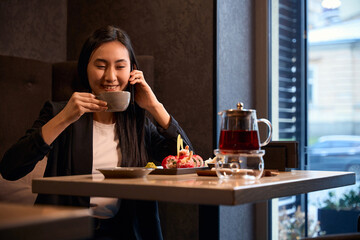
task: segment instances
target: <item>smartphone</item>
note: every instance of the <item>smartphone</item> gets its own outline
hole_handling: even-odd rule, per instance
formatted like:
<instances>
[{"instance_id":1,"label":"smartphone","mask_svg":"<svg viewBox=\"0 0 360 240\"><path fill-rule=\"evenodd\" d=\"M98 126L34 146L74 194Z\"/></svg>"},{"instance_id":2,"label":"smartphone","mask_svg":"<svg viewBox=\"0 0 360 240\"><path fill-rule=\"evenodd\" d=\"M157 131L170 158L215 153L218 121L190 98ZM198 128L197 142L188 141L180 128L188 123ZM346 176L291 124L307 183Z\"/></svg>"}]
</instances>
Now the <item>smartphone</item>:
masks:
<instances>
[{"instance_id":1,"label":"smartphone","mask_svg":"<svg viewBox=\"0 0 360 240\"><path fill-rule=\"evenodd\" d=\"M134 89L134 85L130 85L131 100L130 101L131 104L134 104L134 93L135 95ZM130 72L134 71L133 70L133 65L131 64Z\"/></svg>"}]
</instances>

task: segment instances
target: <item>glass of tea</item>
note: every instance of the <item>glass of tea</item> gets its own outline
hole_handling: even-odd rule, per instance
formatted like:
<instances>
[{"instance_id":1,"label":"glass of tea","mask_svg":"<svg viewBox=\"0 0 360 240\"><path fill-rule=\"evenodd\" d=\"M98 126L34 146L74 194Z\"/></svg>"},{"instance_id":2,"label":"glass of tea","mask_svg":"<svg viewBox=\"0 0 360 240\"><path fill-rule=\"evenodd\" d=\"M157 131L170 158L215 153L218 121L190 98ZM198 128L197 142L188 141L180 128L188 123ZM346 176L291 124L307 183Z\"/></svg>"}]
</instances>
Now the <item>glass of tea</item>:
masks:
<instances>
[{"instance_id":1,"label":"glass of tea","mask_svg":"<svg viewBox=\"0 0 360 240\"><path fill-rule=\"evenodd\" d=\"M232 153L249 151L260 150L261 147L266 145L270 142L272 134L272 126L270 122L266 119L257 119L256 110L250 109L244 109L242 103L237 103L237 109L231 109L218 113L222 117L221 122L221 129L219 143L219 149L224 152L230 152ZM268 136L264 142L260 142L258 127L258 123L265 123L268 127Z\"/></svg>"}]
</instances>

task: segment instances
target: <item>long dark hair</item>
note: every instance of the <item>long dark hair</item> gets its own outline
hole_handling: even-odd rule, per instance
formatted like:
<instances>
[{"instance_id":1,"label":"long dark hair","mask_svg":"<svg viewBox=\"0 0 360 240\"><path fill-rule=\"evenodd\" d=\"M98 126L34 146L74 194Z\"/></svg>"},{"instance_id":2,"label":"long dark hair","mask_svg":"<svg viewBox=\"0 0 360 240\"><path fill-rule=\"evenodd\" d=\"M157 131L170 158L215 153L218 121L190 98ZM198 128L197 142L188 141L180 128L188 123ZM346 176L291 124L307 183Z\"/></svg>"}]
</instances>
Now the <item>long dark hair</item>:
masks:
<instances>
[{"instance_id":1,"label":"long dark hair","mask_svg":"<svg viewBox=\"0 0 360 240\"><path fill-rule=\"evenodd\" d=\"M119 141L122 157L121 166L143 166L147 163L148 157L146 151L144 136L145 115L145 111L134 102L130 104L127 110L123 112L114 113L115 115L116 131ZM124 31L117 27L113 26L106 26L97 30L87 39L82 48L78 62L78 71L81 83L91 93L91 88L88 79L87 72L87 68L91 54L95 50L104 43L114 41L118 41L127 48L129 54L131 70L135 67L139 70L138 65L132 45L129 37ZM130 85L129 83L125 90L130 91L132 95L134 93L130 89ZM133 99L134 95L130 97Z\"/></svg>"}]
</instances>

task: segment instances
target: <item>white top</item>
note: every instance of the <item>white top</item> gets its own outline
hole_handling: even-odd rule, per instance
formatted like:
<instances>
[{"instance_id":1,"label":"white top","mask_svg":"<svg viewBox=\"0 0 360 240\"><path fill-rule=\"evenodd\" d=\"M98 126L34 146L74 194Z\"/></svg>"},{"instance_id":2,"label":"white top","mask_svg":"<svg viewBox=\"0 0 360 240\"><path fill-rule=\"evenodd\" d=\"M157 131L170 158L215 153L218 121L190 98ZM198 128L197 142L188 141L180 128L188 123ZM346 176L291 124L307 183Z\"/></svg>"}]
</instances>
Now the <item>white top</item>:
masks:
<instances>
[{"instance_id":1,"label":"white top","mask_svg":"<svg viewBox=\"0 0 360 240\"><path fill-rule=\"evenodd\" d=\"M94 174L101 173L96 169L100 168L113 167L120 166L121 160L121 154L118 137L116 135L115 123L111 124L104 124L99 122L93 121L93 162L92 173ZM117 198L90 197L90 205L93 212L93 217L104 218L109 218L114 216L118 212L120 205L120 200Z\"/></svg>"}]
</instances>

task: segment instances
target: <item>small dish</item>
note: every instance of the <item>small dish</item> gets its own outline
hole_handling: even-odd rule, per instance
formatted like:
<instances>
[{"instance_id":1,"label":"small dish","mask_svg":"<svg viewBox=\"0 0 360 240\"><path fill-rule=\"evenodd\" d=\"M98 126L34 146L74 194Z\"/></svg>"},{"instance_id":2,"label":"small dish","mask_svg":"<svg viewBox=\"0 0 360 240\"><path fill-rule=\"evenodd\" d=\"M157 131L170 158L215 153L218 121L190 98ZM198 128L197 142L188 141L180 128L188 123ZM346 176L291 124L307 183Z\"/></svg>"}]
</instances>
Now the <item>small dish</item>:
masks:
<instances>
[{"instance_id":1,"label":"small dish","mask_svg":"<svg viewBox=\"0 0 360 240\"><path fill-rule=\"evenodd\" d=\"M215 167L215 163L207 163L207 166L211 169Z\"/></svg>"},{"instance_id":2,"label":"small dish","mask_svg":"<svg viewBox=\"0 0 360 240\"><path fill-rule=\"evenodd\" d=\"M153 168L135 167L114 167L110 168L100 168L96 170L100 171L105 177L106 178L139 178L147 176L148 174L154 170Z\"/></svg>"}]
</instances>

